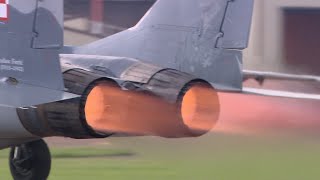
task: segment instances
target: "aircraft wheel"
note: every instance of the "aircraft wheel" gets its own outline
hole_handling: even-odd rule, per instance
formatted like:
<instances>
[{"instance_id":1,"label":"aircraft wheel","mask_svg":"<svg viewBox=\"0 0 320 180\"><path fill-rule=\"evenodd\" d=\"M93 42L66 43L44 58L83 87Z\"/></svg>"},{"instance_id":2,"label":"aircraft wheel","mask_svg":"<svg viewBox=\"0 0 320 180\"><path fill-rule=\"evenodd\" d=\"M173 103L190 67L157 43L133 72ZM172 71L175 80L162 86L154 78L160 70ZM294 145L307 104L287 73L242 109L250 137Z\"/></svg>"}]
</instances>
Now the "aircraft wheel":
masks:
<instances>
[{"instance_id":1,"label":"aircraft wheel","mask_svg":"<svg viewBox=\"0 0 320 180\"><path fill-rule=\"evenodd\" d=\"M46 180L49 175L51 166L51 157L49 149L46 143L42 139L35 141L31 142L17 146L11 148L9 159L9 164L11 173L14 179L15 180Z\"/></svg>"}]
</instances>

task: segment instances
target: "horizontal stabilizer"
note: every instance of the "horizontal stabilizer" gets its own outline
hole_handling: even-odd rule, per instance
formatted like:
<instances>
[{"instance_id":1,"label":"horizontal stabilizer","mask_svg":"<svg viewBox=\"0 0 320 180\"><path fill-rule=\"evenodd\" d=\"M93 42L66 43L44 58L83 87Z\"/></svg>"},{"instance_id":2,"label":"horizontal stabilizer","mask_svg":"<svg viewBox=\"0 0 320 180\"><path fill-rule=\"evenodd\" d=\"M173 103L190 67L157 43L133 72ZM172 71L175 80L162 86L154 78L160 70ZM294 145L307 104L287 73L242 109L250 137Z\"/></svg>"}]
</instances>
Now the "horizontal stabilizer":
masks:
<instances>
[{"instance_id":1,"label":"horizontal stabilizer","mask_svg":"<svg viewBox=\"0 0 320 180\"><path fill-rule=\"evenodd\" d=\"M249 79L254 79L260 82L260 83L264 83L262 82L267 79L274 80L281 80L298 81L303 81L316 82L320 82L320 78L319 76L307 75L298 75L279 73L273 72L269 72L253 71L245 70L243 71L243 75L244 81L245 81Z\"/></svg>"},{"instance_id":2,"label":"horizontal stabilizer","mask_svg":"<svg viewBox=\"0 0 320 180\"><path fill-rule=\"evenodd\" d=\"M283 91L269 90L263 89L247 88L243 88L243 92L246 93L250 94L266 96L279 97L288 98L303 99L316 100L320 100L320 96L319 94L315 94L299 93Z\"/></svg>"}]
</instances>

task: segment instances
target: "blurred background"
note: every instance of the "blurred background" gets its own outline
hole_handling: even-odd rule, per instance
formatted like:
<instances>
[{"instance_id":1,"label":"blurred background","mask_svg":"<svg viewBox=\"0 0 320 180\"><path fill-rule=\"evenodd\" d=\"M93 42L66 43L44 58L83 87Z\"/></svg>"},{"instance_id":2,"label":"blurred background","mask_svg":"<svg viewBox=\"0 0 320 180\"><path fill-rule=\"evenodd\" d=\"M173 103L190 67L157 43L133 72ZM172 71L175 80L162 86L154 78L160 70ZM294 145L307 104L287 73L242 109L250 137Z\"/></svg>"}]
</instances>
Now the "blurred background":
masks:
<instances>
[{"instance_id":1,"label":"blurred background","mask_svg":"<svg viewBox=\"0 0 320 180\"><path fill-rule=\"evenodd\" d=\"M65 43L67 44L76 45L85 44L96 40L119 32L129 28L133 26L138 22L154 3L156 0L65 0Z\"/></svg>"},{"instance_id":2,"label":"blurred background","mask_svg":"<svg viewBox=\"0 0 320 180\"><path fill-rule=\"evenodd\" d=\"M256 0L253 21L250 45L246 55L246 67L264 70L268 70L281 71L293 73L314 74L319 75L320 73L319 69L320 45L320 34L318 33L320 29L320 25L319 21L320 17L320 1L306 0ZM264 66L260 66L262 62Z\"/></svg>"},{"instance_id":3,"label":"blurred background","mask_svg":"<svg viewBox=\"0 0 320 180\"><path fill-rule=\"evenodd\" d=\"M311 74L320 75L319 67L320 45L320 25L319 21L320 17L320 1L308 0L255 0L255 7L249 48L245 52L245 68L250 69L269 70L283 72ZM65 43L75 45L84 44L118 32L131 27L136 24L152 5L157 0L65 0Z\"/></svg>"},{"instance_id":4,"label":"blurred background","mask_svg":"<svg viewBox=\"0 0 320 180\"><path fill-rule=\"evenodd\" d=\"M221 115L219 123L212 133L199 138L181 139L165 139L153 137L116 138L98 140L73 140L62 138L48 138L47 141L51 147L53 158L53 168L50 179L143 179L200 179L207 180L216 179L220 180L227 179L260 180L279 179L283 180L320 179L320 129L319 108L320 102L316 101L265 97L220 93L221 107ZM255 0L255 7L249 48L244 53L244 69L271 71L287 73L320 75L320 1L312 0ZM65 44L70 45L79 45L88 43L124 30L135 25L156 0L65 0ZM320 84L298 82L280 81L267 81L262 88L269 88L314 93L320 93ZM6 164L7 152L1 152L0 179L10 179L8 168ZM247 81L244 86L259 87L257 83L253 81Z\"/></svg>"}]
</instances>

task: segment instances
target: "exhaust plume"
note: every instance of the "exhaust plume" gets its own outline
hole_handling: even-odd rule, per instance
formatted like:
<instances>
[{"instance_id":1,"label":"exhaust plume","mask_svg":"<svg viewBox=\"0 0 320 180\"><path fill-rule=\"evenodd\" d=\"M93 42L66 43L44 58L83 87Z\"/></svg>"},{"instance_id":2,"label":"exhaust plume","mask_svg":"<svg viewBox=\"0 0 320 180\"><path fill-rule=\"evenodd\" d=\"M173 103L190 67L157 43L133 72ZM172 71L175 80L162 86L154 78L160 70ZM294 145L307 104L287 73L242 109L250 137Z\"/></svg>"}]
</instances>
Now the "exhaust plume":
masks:
<instances>
[{"instance_id":1,"label":"exhaust plume","mask_svg":"<svg viewBox=\"0 0 320 180\"><path fill-rule=\"evenodd\" d=\"M220 96L222 110L219 122L214 130L218 132L229 134L258 135L292 134L319 134L320 122L317 115L320 102L316 101L298 99L278 98L251 95L224 93L219 93L219 98Z\"/></svg>"}]
</instances>

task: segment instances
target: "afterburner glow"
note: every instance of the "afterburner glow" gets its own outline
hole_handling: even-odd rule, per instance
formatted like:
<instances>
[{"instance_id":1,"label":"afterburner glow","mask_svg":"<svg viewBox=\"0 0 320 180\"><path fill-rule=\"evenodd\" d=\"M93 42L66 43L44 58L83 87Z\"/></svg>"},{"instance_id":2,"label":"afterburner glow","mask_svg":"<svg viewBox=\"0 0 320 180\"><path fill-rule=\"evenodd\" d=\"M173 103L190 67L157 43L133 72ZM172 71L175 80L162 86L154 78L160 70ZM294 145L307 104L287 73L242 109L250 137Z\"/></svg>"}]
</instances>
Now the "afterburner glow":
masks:
<instances>
[{"instance_id":1,"label":"afterburner glow","mask_svg":"<svg viewBox=\"0 0 320 180\"><path fill-rule=\"evenodd\" d=\"M199 136L211 130L218 118L219 112L219 103L217 93L209 86L205 84L198 84L190 87L183 97L181 102L174 103L170 103L163 99L149 92L141 91L135 91L123 90L116 85L107 82L98 84L88 94L85 106L85 115L88 125L97 132L108 133L118 133L132 135L152 135L166 137L182 137Z\"/></svg>"},{"instance_id":2,"label":"afterburner glow","mask_svg":"<svg viewBox=\"0 0 320 180\"><path fill-rule=\"evenodd\" d=\"M192 131L196 134L201 135L211 130L219 118L220 108L219 100L218 95L209 85L202 83L191 86L188 90L183 97L181 105L181 113L183 121L190 129Z\"/></svg>"}]
</instances>

